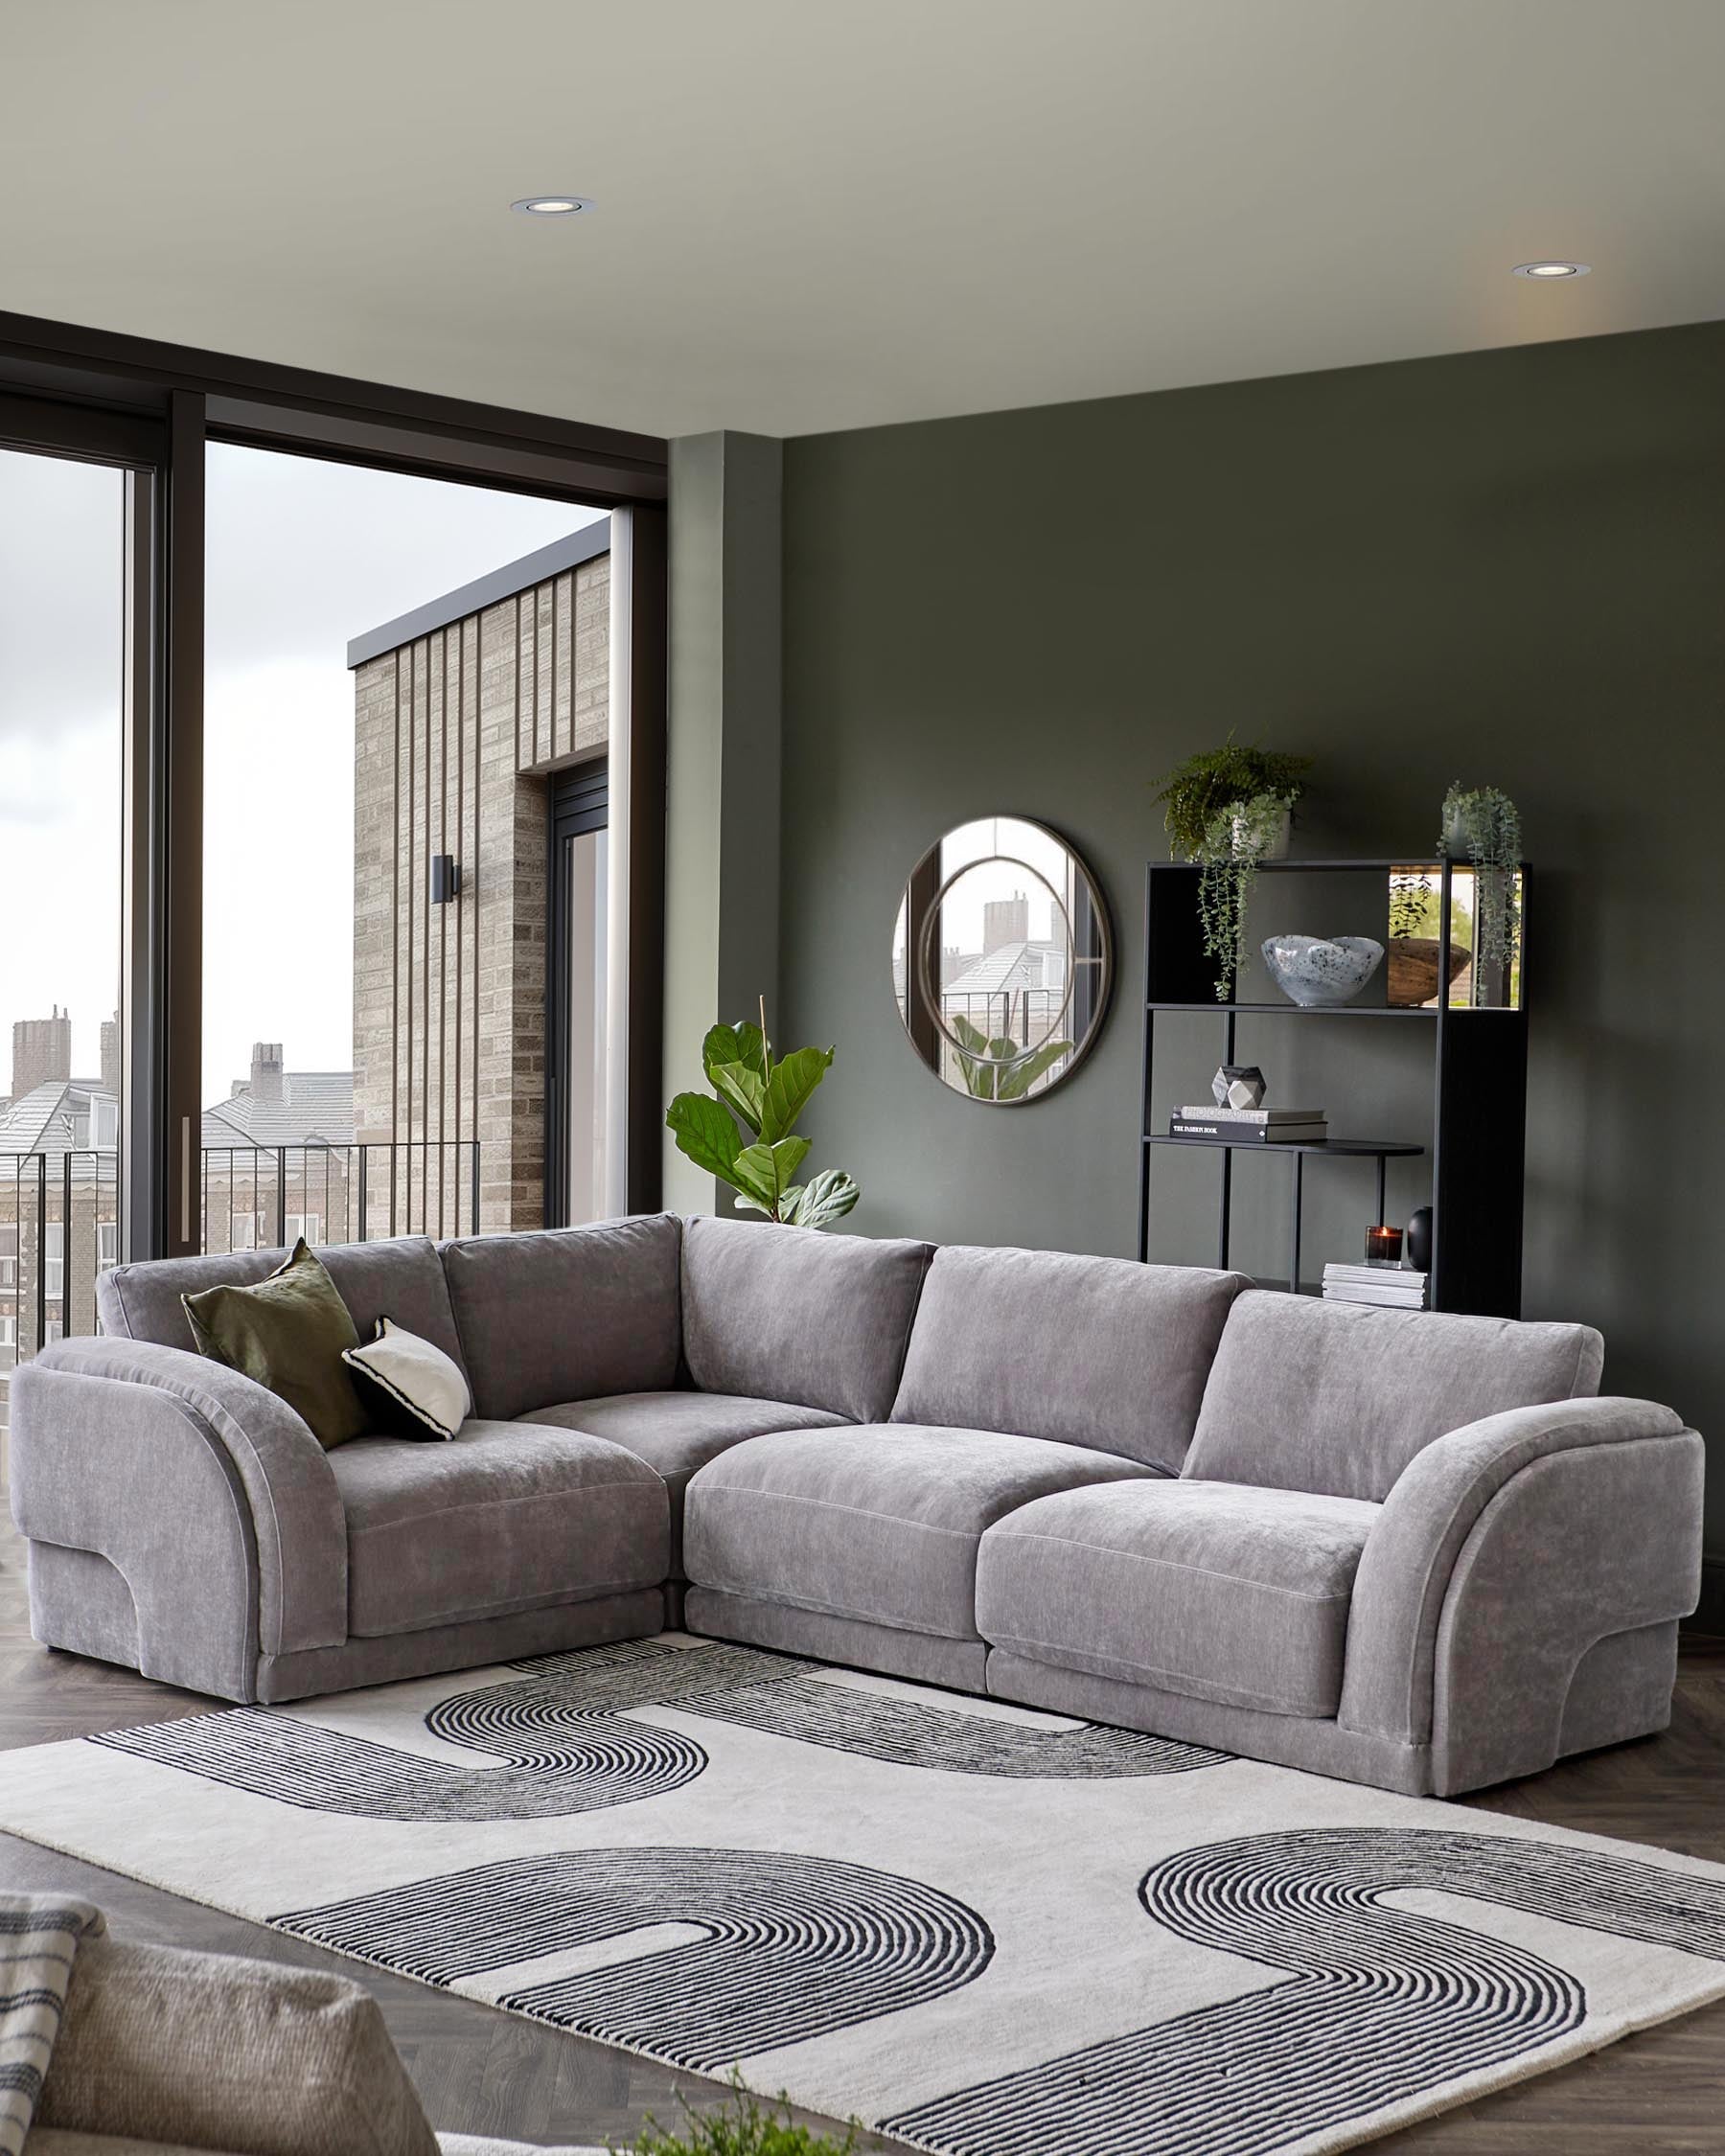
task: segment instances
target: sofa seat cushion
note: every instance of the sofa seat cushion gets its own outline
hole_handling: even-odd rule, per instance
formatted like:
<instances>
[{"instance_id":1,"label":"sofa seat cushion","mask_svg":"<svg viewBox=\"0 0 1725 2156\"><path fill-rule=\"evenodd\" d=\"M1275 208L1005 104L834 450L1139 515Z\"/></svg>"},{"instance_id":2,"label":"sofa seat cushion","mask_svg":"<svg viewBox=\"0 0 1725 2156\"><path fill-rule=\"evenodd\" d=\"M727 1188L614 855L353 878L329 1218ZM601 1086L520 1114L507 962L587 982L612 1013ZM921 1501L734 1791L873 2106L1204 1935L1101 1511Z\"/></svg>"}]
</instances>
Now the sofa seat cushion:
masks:
<instances>
[{"instance_id":1,"label":"sofa seat cushion","mask_svg":"<svg viewBox=\"0 0 1725 2156\"><path fill-rule=\"evenodd\" d=\"M700 1587L951 1639L976 1640L975 1581L978 1540L995 1522L1038 1497L1090 1483L1145 1477L1150 1471L1116 1456L1039 1439L964 1429L883 1424L764 1434L728 1449L696 1474L685 1496L684 1562L689 1579Z\"/></svg>"},{"instance_id":2,"label":"sofa seat cushion","mask_svg":"<svg viewBox=\"0 0 1725 2156\"><path fill-rule=\"evenodd\" d=\"M983 1536L978 1564L977 1621L989 1644L1036 1661L1215 1702L1290 1715L1333 1717L1339 1704L1352 1584L1363 1547L1382 1507L1370 1502L1184 1479L1075 1490L1049 1496L1010 1515Z\"/></svg>"},{"instance_id":3,"label":"sofa seat cushion","mask_svg":"<svg viewBox=\"0 0 1725 2156\"><path fill-rule=\"evenodd\" d=\"M844 1417L818 1409L741 1395L677 1390L626 1393L572 1402L537 1411L519 1419L582 1431L624 1447L654 1468L667 1484L671 1501L671 1574L681 1577L681 1528L686 1486L693 1473L728 1448L752 1436L782 1430L847 1427Z\"/></svg>"},{"instance_id":4,"label":"sofa seat cushion","mask_svg":"<svg viewBox=\"0 0 1725 2156\"><path fill-rule=\"evenodd\" d=\"M670 1507L664 1484L652 1467L622 1447L589 1434L514 1422L468 1421L448 1444L407 1445L386 1439L361 1438L329 1456L348 1520L349 1632L357 1637L375 1637L659 1586L667 1576Z\"/></svg>"}]
</instances>

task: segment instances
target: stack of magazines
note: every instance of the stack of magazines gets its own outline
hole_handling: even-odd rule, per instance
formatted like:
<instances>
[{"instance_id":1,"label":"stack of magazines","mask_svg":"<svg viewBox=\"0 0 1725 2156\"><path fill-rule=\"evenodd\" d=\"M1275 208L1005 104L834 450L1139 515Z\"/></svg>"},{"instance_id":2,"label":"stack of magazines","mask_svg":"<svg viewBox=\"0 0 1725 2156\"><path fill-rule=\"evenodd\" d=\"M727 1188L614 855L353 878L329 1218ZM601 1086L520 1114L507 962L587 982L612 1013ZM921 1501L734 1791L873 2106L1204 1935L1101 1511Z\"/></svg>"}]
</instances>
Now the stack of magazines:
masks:
<instances>
[{"instance_id":1,"label":"stack of magazines","mask_svg":"<svg viewBox=\"0 0 1725 2156\"><path fill-rule=\"evenodd\" d=\"M1327 1138L1326 1117L1321 1110L1283 1108L1232 1109L1208 1105L1180 1107L1170 1117L1170 1135L1238 1144L1310 1143Z\"/></svg>"},{"instance_id":2,"label":"stack of magazines","mask_svg":"<svg viewBox=\"0 0 1725 2156\"><path fill-rule=\"evenodd\" d=\"M1426 1303L1428 1273L1393 1265L1366 1263L1327 1263L1324 1268L1322 1292L1324 1299L1399 1308L1423 1309Z\"/></svg>"}]
</instances>

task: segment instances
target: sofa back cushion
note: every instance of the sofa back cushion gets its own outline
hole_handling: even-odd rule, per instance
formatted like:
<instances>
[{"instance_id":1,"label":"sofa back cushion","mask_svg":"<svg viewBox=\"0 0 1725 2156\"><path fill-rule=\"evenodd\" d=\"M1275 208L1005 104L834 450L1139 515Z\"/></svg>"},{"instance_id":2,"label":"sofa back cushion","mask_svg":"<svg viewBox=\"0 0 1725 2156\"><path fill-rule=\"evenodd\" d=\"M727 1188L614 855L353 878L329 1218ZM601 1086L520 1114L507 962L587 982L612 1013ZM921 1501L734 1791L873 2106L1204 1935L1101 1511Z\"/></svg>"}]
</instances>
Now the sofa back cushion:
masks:
<instances>
[{"instance_id":1,"label":"sofa back cushion","mask_svg":"<svg viewBox=\"0 0 1725 2156\"><path fill-rule=\"evenodd\" d=\"M892 1405L931 1250L929 1245L697 1216L684 1223L682 1260L683 1348L690 1378L702 1390L758 1397L820 1409L864 1422L884 1422Z\"/></svg>"},{"instance_id":2,"label":"sofa back cushion","mask_svg":"<svg viewBox=\"0 0 1725 2156\"><path fill-rule=\"evenodd\" d=\"M491 1420L512 1420L540 1408L615 1393L670 1389L678 1382L678 1223L676 1217L658 1213L564 1229L495 1235L446 1243L441 1250L477 1416Z\"/></svg>"},{"instance_id":3,"label":"sofa back cushion","mask_svg":"<svg viewBox=\"0 0 1725 2156\"><path fill-rule=\"evenodd\" d=\"M1191 1439L1207 1380L1231 1305L1250 1283L1241 1274L1052 1252L954 1246L937 1250L926 1283L891 1419L898 1422L981 1429L1076 1444L1178 1473Z\"/></svg>"},{"instance_id":4,"label":"sofa back cushion","mask_svg":"<svg viewBox=\"0 0 1725 2156\"><path fill-rule=\"evenodd\" d=\"M1593 1328L1570 1323L1531 1322L1335 1303L1282 1293L1255 1292L1242 1296L1229 1317L1184 1473L1203 1479L1382 1502L1409 1461L1430 1442L1451 1431L1507 1410L1597 1394L1603 1364L1603 1340Z\"/></svg>"},{"instance_id":5,"label":"sofa back cushion","mask_svg":"<svg viewBox=\"0 0 1725 2156\"><path fill-rule=\"evenodd\" d=\"M315 1253L332 1277L362 1342L372 1339L380 1318L387 1316L402 1328L427 1340L459 1361L461 1348L443 1267L434 1243L423 1235L350 1245L319 1246ZM270 1249L119 1266L99 1276L96 1285L96 1309L104 1333L193 1350L196 1345L180 1298L220 1285L252 1286L279 1270L291 1253Z\"/></svg>"}]
</instances>

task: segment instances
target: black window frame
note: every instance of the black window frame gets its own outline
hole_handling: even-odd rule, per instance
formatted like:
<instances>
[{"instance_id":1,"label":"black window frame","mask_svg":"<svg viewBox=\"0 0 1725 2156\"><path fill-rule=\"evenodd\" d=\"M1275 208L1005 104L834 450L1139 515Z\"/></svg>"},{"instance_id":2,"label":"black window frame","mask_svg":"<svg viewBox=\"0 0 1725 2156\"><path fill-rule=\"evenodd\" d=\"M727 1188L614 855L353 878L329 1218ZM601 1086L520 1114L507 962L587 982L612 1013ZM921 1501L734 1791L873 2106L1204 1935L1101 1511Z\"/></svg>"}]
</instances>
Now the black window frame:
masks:
<instances>
[{"instance_id":1,"label":"black window frame","mask_svg":"<svg viewBox=\"0 0 1725 2156\"><path fill-rule=\"evenodd\" d=\"M630 636L634 658L631 707L629 1188L632 1209L658 1203L658 1013L662 1004L665 552L668 445L658 438L0 311L0 443L124 466L139 477L128 493L129 552L126 921L124 967L127 1099L127 1256L193 1255L200 1247L197 1155L201 1127L204 505L206 443L228 442L633 513L649 542L637 550Z\"/></svg>"}]
</instances>

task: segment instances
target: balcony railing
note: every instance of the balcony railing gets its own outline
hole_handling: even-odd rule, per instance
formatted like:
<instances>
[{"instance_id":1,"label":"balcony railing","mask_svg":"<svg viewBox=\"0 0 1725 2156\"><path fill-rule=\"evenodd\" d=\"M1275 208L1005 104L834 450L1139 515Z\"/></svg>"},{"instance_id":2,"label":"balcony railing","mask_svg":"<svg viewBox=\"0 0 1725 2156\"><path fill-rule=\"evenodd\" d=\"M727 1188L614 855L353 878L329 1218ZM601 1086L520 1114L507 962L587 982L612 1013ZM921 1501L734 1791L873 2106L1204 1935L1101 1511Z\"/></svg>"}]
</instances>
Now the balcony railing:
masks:
<instances>
[{"instance_id":1,"label":"balcony railing","mask_svg":"<svg viewBox=\"0 0 1725 2156\"><path fill-rule=\"evenodd\" d=\"M291 1245L302 1233L310 1243L360 1242L407 1233L452 1236L478 1232L480 1210L480 1158L476 1141L381 1141L325 1146L227 1146L203 1148L199 1181L201 1248L209 1253ZM96 1332L95 1281L120 1257L120 1156L113 1148L0 1155L0 1430L5 1428L7 1373L44 1345L64 1336Z\"/></svg>"}]
</instances>

